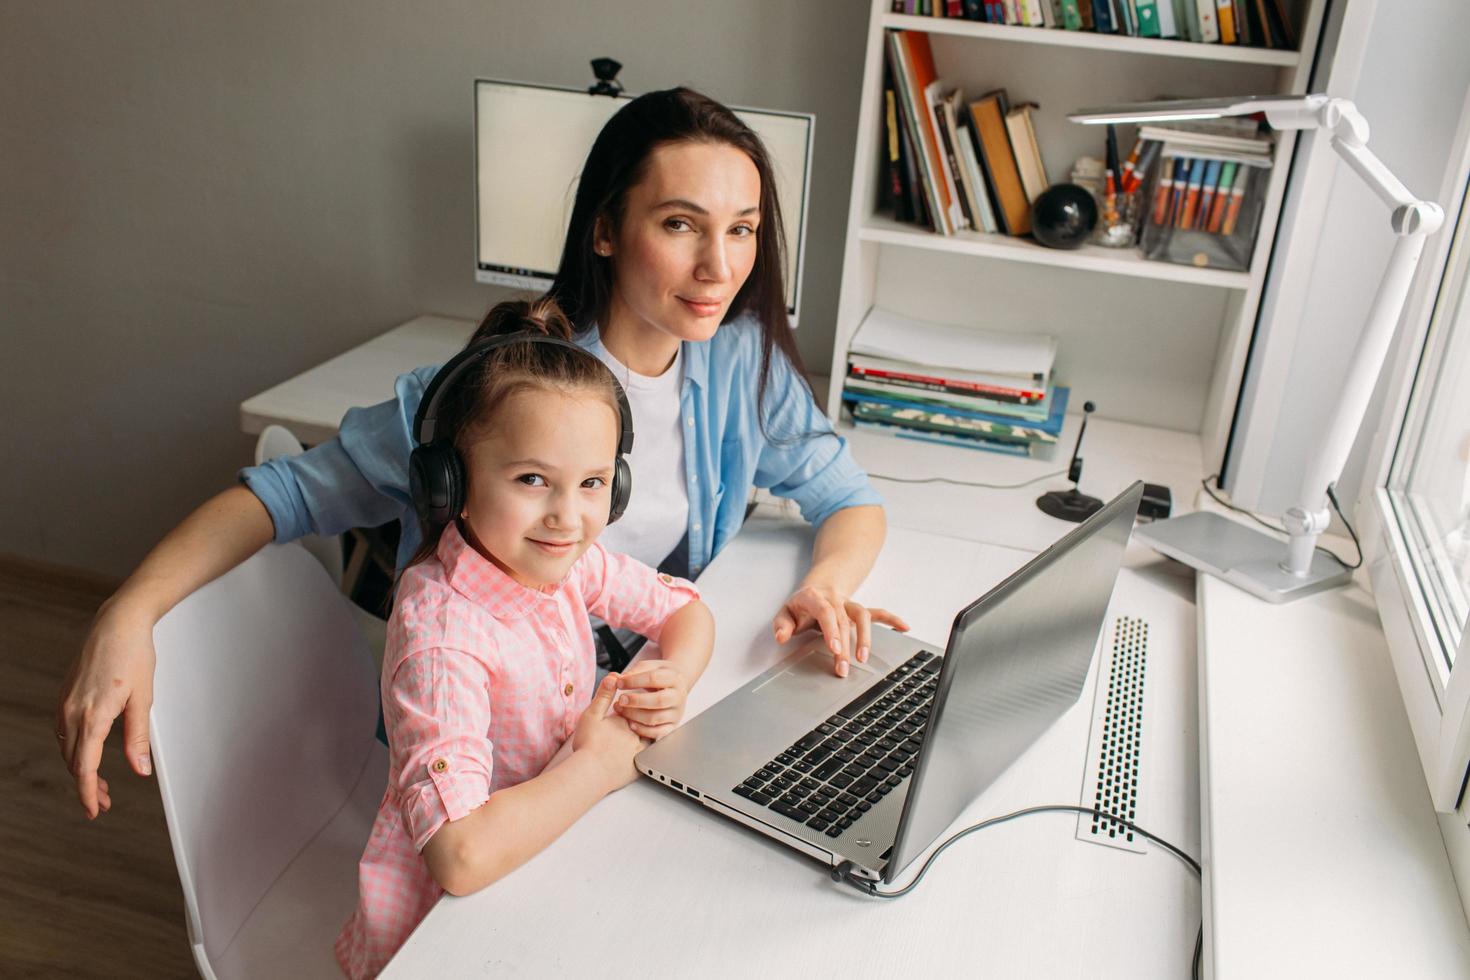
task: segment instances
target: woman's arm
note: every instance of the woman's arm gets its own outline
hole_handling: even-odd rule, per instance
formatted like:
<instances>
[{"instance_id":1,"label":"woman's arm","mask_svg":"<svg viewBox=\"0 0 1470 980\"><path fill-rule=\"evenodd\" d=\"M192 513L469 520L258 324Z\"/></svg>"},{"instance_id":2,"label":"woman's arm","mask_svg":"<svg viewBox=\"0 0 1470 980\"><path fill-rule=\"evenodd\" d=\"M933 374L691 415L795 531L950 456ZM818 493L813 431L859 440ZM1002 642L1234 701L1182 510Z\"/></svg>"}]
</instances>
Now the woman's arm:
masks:
<instances>
[{"instance_id":1,"label":"woman's arm","mask_svg":"<svg viewBox=\"0 0 1470 980\"><path fill-rule=\"evenodd\" d=\"M148 727L155 659L152 635L154 625L183 598L247 559L273 538L273 522L257 496L239 485L221 493L198 508L156 545L116 592L100 608L79 657L71 668L58 705L57 728L62 754L76 782L79 799L90 820L111 807L107 782L98 773L103 743L116 717L123 715L124 751L135 772L145 776L152 772Z\"/></svg>"},{"instance_id":2,"label":"woman's arm","mask_svg":"<svg viewBox=\"0 0 1470 980\"><path fill-rule=\"evenodd\" d=\"M862 505L840 509L825 520L817 532L810 569L796 591L787 600L772 622L776 642L783 643L798 631L818 627L834 657L834 673L847 677L850 657L866 663L871 645L871 625L874 620L907 631L908 623L884 609L866 607L848 599L870 572L886 536L886 518L881 505ZM848 643L849 627L856 625L856 644L850 649Z\"/></svg>"},{"instance_id":3,"label":"woman's arm","mask_svg":"<svg viewBox=\"0 0 1470 980\"><path fill-rule=\"evenodd\" d=\"M467 895L491 884L545 849L602 797L637 777L631 759L644 744L620 717L607 715L617 684L617 674L606 676L578 725L571 757L525 782L497 791L481 806L457 820L446 822L435 832L421 852L437 884L452 895Z\"/></svg>"}]
</instances>

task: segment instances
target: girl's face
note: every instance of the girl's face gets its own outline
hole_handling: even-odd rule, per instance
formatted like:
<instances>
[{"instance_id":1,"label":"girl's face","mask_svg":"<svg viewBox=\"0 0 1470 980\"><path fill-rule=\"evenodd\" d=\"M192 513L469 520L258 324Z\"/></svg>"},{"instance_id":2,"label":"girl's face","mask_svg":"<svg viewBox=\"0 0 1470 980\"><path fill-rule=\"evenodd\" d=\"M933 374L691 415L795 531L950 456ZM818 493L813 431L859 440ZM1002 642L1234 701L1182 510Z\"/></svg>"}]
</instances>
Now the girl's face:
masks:
<instances>
[{"instance_id":1,"label":"girl's face","mask_svg":"<svg viewBox=\"0 0 1470 980\"><path fill-rule=\"evenodd\" d=\"M743 151L724 143L675 143L659 146L650 155L644 179L628 191L624 217L615 234L600 226L595 248L614 263L614 284L610 320L656 330L678 340L702 341L712 337L756 261L761 184L757 168Z\"/></svg>"},{"instance_id":2,"label":"girl's face","mask_svg":"<svg viewBox=\"0 0 1470 980\"><path fill-rule=\"evenodd\" d=\"M607 523L618 434L618 415L605 400L591 393L533 390L513 394L503 403L488 433L465 450L468 489L464 520L472 546L519 583L536 589L560 582L575 561L590 547Z\"/></svg>"}]
</instances>

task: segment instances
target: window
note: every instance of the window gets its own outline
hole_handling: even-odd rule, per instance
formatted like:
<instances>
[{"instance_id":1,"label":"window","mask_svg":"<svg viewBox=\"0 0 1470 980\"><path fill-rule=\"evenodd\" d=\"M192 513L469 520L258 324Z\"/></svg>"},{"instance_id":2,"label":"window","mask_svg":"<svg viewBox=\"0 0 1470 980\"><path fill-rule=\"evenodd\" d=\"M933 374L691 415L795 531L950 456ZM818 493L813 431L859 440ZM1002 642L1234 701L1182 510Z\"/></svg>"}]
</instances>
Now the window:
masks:
<instances>
[{"instance_id":1,"label":"window","mask_svg":"<svg viewBox=\"0 0 1470 980\"><path fill-rule=\"evenodd\" d=\"M1419 626L1437 672L1447 679L1465 630L1470 592L1470 273L1470 224L1462 207L1408 406L1408 414L1397 445L1385 490L1391 513L1406 546L1403 550L1428 619Z\"/></svg>"},{"instance_id":2,"label":"window","mask_svg":"<svg viewBox=\"0 0 1470 980\"><path fill-rule=\"evenodd\" d=\"M1446 227L1427 245L1404 325L1406 347L1392 374L1380 430L1386 434L1367 470L1375 476L1371 507L1360 507L1373 591L1399 686L1435 807L1446 814L1469 804L1465 792L1470 765L1470 651L1466 617L1470 610L1470 208L1470 98L1466 98L1440 200L1446 205Z\"/></svg>"}]
</instances>

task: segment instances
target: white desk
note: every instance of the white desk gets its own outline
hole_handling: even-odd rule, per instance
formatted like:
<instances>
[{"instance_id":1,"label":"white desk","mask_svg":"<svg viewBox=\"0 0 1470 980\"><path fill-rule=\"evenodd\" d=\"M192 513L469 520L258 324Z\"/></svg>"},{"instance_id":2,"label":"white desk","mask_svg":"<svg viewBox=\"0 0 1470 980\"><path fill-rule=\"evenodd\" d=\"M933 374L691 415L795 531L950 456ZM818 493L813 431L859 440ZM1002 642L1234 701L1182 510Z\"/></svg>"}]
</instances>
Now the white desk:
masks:
<instances>
[{"instance_id":1,"label":"white desk","mask_svg":"<svg viewBox=\"0 0 1470 980\"><path fill-rule=\"evenodd\" d=\"M1201 761L1205 815L1206 894L1211 927L1205 955L1215 977L1470 977L1470 937L1372 598L1356 586L1273 607L1211 576L1199 579L1201 638Z\"/></svg>"},{"instance_id":2,"label":"white desk","mask_svg":"<svg viewBox=\"0 0 1470 980\"><path fill-rule=\"evenodd\" d=\"M240 406L241 428L246 434L258 434L269 424L279 424L292 431L303 444L314 445L334 437L342 417L348 409L376 404L393 397L393 381L398 375L421 366L442 364L462 349L477 325L474 321L425 314L407 322L332 359L244 401Z\"/></svg>"},{"instance_id":3,"label":"white desk","mask_svg":"<svg viewBox=\"0 0 1470 980\"><path fill-rule=\"evenodd\" d=\"M1189 870L1162 850L1134 854L1075 840L1075 817L1040 814L982 832L950 849L911 896L892 902L870 899L830 880L819 865L645 779L606 798L544 853L475 896L442 899L390 964L384 977L508 975L699 976L837 976L1178 977L1186 974L1199 921L1200 886ZM691 696L691 715L785 655L770 642L769 618L805 568L813 532L788 518L756 516L704 572L699 582L718 619L718 641L710 668ZM1123 572L1111 611L1150 614L1159 669L1157 777L1161 783L1145 825L1197 854L1191 604L1175 578L1145 568ZM896 527L860 597L903 611L922 639L942 644L954 612L1030 557L1026 552ZM961 825L1037 802L1078 802L1096 670L1078 703L960 818Z\"/></svg>"},{"instance_id":4,"label":"white desk","mask_svg":"<svg viewBox=\"0 0 1470 980\"><path fill-rule=\"evenodd\" d=\"M614 973L680 973L713 961L715 973L828 974L843 969L1079 976L1180 976L1192 942L1200 891L1159 852L1144 858L1071 842L1067 817L1040 816L989 830L954 847L914 896L883 906L833 888L814 865L653 785L639 783L606 800L552 849L480 896L441 902L390 967L389 975L410 976L429 971L546 973L575 963ZM1378 975L1470 975L1467 934L1371 606L1361 593L1337 593L1274 609L1212 579L1200 579L1200 741L1206 763L1207 973L1226 977L1378 971ZM953 608L1065 529L1030 505L1035 495L1067 484L1057 477L1020 491L874 482L888 500L889 544L860 597L905 613L923 638L942 642ZM345 410L390 398L393 377L419 365L442 363L465 344L474 322L425 315L241 404L242 428L251 434L276 421L310 444L332 436ZM809 553L803 531L754 521L700 579L720 618L719 650L690 707L696 711L758 671L777 654L763 645L766 621ZM1086 438L1083 489L1106 499L1137 478L1171 486L1176 514L1191 509L1202 474L1197 436L1093 419ZM1176 667L1156 689L1170 736L1158 742L1155 783L1167 789L1152 828L1199 856L1194 663ZM1070 417L1054 462L961 451L843 428L859 461L873 474L1019 482L1064 468L1079 419ZM961 819L1044 800L1076 801L1092 678L1077 707ZM1117 598L1153 609L1171 658L1193 650L1193 573L1131 548ZM621 926L644 917L678 926L675 946L635 956ZM845 958L850 944L877 937L890 944L875 964ZM629 842L659 841L666 857L624 856Z\"/></svg>"}]
</instances>

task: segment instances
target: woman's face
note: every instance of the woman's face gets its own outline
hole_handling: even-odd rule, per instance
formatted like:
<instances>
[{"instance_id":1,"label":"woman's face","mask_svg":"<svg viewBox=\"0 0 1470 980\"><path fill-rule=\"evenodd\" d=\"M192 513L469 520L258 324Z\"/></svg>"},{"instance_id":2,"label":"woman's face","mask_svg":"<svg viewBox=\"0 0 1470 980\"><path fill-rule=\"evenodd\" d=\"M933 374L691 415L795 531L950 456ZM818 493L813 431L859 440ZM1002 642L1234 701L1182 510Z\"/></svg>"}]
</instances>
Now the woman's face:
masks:
<instances>
[{"instance_id":1,"label":"woman's face","mask_svg":"<svg viewBox=\"0 0 1470 980\"><path fill-rule=\"evenodd\" d=\"M744 152L725 143L684 143L663 144L651 153L643 180L628 191L624 219L615 231L600 227L596 248L614 264L614 284L610 319L638 328L657 330L678 340L701 341L712 337L755 264L761 187L758 169Z\"/></svg>"},{"instance_id":2,"label":"woman's face","mask_svg":"<svg viewBox=\"0 0 1470 980\"><path fill-rule=\"evenodd\" d=\"M473 547L517 581L533 588L558 583L604 529L609 515L618 433L618 415L604 399L593 394L532 390L511 395L501 406L493 425L484 437L466 447L464 454L468 480L464 521Z\"/></svg>"}]
</instances>

